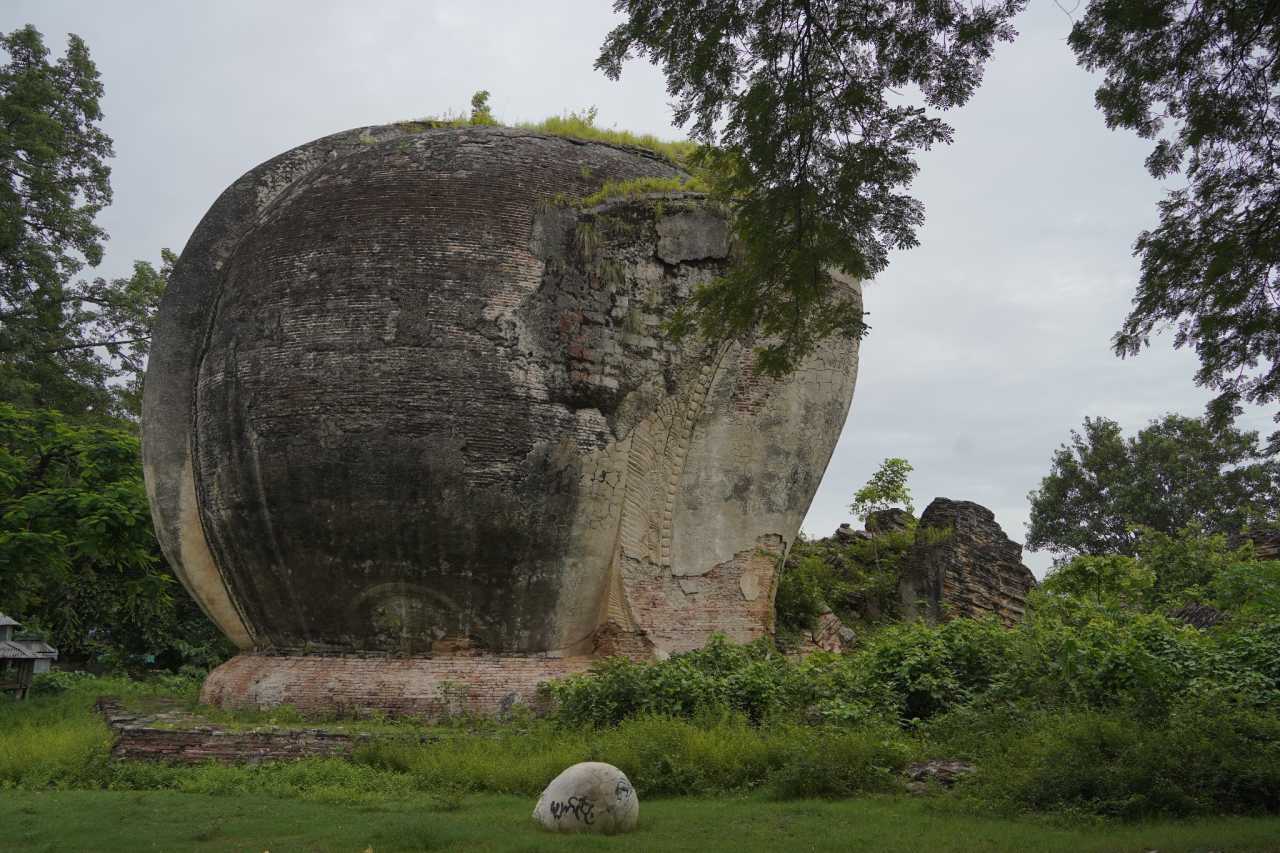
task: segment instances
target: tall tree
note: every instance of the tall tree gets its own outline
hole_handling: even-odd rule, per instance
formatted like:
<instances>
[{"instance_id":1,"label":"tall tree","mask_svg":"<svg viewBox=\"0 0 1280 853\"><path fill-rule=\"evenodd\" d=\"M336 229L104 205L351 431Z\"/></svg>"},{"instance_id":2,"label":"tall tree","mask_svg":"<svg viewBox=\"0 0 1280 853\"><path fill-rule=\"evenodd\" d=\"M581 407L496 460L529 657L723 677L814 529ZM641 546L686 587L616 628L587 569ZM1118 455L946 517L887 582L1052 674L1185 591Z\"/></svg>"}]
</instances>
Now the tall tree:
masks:
<instances>
[{"instance_id":1,"label":"tall tree","mask_svg":"<svg viewBox=\"0 0 1280 853\"><path fill-rule=\"evenodd\" d=\"M1280 523L1280 459L1264 455L1257 432L1246 432L1215 419L1198 419L1172 414L1153 421L1133 438L1125 438L1117 422L1104 418L1085 418L1082 432L1072 431L1070 443L1062 445L1053 455L1050 472L1029 496L1031 517L1026 544L1030 550L1047 550L1062 555L1137 554L1143 526L1165 535L1176 535L1188 525L1197 525L1204 533L1237 533L1248 526Z\"/></svg>"},{"instance_id":2,"label":"tall tree","mask_svg":"<svg viewBox=\"0 0 1280 853\"><path fill-rule=\"evenodd\" d=\"M707 171L719 196L732 204L743 257L732 272L697 291L676 329L696 327L711 339L744 338L759 331L769 342L758 351L760 367L771 374L786 373L827 335L861 336L866 328L859 307L842 297L833 269L864 280L886 268L890 249L913 247L924 210L920 202L905 192L918 170L914 154L952 139L952 129L926 109L944 110L964 104L975 90L995 44L1016 35L1009 22L1026 0L1000 0L990 5L944 0L651 0L615 0L614 8L628 18L608 35L595 65L613 79L620 77L624 61L634 53L662 65L675 106L675 120L703 147L697 164ZM916 89L924 106L909 103L899 91Z\"/></svg>"},{"instance_id":3,"label":"tall tree","mask_svg":"<svg viewBox=\"0 0 1280 853\"><path fill-rule=\"evenodd\" d=\"M107 656L123 664L156 656L169 663L208 663L222 654L224 642L186 594L173 595L173 579L165 567L153 533L143 484L136 428L117 419L136 417L142 366L149 346L151 319L175 257L165 250L161 269L139 261L129 277L85 281L76 275L101 261L105 234L95 219L111 197L107 161L112 143L100 128L102 86L83 40L70 35L66 55L52 64L40 33L30 26L0 37L8 62L0 68L0 608L47 632L67 656Z\"/></svg>"},{"instance_id":4,"label":"tall tree","mask_svg":"<svg viewBox=\"0 0 1280 853\"><path fill-rule=\"evenodd\" d=\"M1186 184L1170 190L1159 206L1159 225L1138 235L1134 252L1141 260L1141 274L1132 310L1113 342L1120 356L1139 353L1157 329L1175 326L1174 346L1194 346L1201 364L1195 381L1220 393L1212 408L1219 417L1231 413L1241 400L1262 404L1280 400L1280 5L1273 0L1092 0L1068 39L1081 64L1106 75L1095 97L1109 127L1125 127L1157 142L1145 165L1157 180L1185 173ZM1280 447L1279 432L1272 436L1273 446Z\"/></svg>"},{"instance_id":5,"label":"tall tree","mask_svg":"<svg viewBox=\"0 0 1280 853\"><path fill-rule=\"evenodd\" d=\"M915 512L907 479L914 468L905 458L894 457L885 459L867 483L854 494L850 510L856 517L866 520L871 513L899 506L909 513Z\"/></svg>"},{"instance_id":6,"label":"tall tree","mask_svg":"<svg viewBox=\"0 0 1280 853\"><path fill-rule=\"evenodd\" d=\"M160 269L145 261L136 261L132 275L108 280L101 277L64 286L60 316L45 321L28 312L9 321L18 335L25 331L41 343L4 350L4 335L0 332L0 399L29 408L50 408L79 417L89 415L98 420L126 418L136 421L140 416L141 386L154 316L176 257L169 249L162 249Z\"/></svg>"},{"instance_id":7,"label":"tall tree","mask_svg":"<svg viewBox=\"0 0 1280 853\"><path fill-rule=\"evenodd\" d=\"M104 658L116 664L137 665L152 657L170 665L215 663L228 653L226 641L175 582L161 555L152 527L140 464L139 439L133 430L107 426L75 424L53 410L25 411L0 402L0 611L16 615L51 638L65 658Z\"/></svg>"},{"instance_id":8,"label":"tall tree","mask_svg":"<svg viewBox=\"0 0 1280 853\"><path fill-rule=\"evenodd\" d=\"M50 406L75 415L116 415L128 413L131 383L135 384L149 338L150 319L168 271L140 261L129 278L83 280L75 278L84 268L101 262L106 235L95 219L112 198L106 161L112 154L112 142L100 127L103 88L84 41L69 35L66 55L52 63L40 32L29 26L0 37L0 47L9 57L0 75L0 399L31 407ZM171 264L172 256L165 253L164 264Z\"/></svg>"}]
</instances>

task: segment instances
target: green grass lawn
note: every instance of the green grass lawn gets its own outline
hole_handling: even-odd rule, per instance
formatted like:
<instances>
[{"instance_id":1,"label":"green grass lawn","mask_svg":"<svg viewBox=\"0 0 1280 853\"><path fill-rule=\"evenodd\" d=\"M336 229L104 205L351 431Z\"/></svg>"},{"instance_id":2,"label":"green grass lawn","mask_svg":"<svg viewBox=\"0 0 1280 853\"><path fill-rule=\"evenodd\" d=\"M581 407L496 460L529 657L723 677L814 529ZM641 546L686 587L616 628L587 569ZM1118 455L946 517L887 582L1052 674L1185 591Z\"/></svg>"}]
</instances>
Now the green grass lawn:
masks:
<instances>
[{"instance_id":1,"label":"green grass lawn","mask_svg":"<svg viewBox=\"0 0 1280 853\"><path fill-rule=\"evenodd\" d=\"M932 802L895 796L838 801L775 802L757 796L652 800L642 803L640 830L621 837L564 837L547 834L532 824L532 798L473 794L455 811L439 811L428 798L366 805L264 798L247 795L215 796L166 792L53 791L31 792L0 790L0 850L27 851L365 851L482 850L503 851L600 850L623 851L860 851L926 853L998 851L1136 851L1280 851L1280 818L1227 818L1145 824L1085 824L972 817Z\"/></svg>"}]
</instances>

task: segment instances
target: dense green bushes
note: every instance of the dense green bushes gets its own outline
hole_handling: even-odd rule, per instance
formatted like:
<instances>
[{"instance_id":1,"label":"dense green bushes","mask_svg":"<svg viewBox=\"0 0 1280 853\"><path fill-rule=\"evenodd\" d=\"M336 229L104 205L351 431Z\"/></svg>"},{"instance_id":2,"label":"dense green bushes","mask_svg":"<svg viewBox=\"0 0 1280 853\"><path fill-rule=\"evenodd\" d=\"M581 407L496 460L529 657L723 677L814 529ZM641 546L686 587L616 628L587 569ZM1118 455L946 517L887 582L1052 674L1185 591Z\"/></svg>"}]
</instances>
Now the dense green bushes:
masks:
<instances>
[{"instance_id":1,"label":"dense green bushes","mask_svg":"<svg viewBox=\"0 0 1280 853\"><path fill-rule=\"evenodd\" d=\"M897 588L899 567L903 556L916 538L916 527L884 532L871 539L856 539L846 542L837 539L799 540L791 548L779 577L775 608L780 640L785 643L812 626L819 615L829 608L847 622L869 626L891 621L897 616Z\"/></svg>"},{"instance_id":2,"label":"dense green bushes","mask_svg":"<svg viewBox=\"0 0 1280 853\"><path fill-rule=\"evenodd\" d=\"M1236 705L1217 698L1181 701L1165 719L1154 723L1133 714L1115 711L1073 710L1035 713L1001 737L988 740L978 756L982 770L962 787L971 801L1005 811L1067 811L1131 818L1159 815L1280 812L1280 714Z\"/></svg>"},{"instance_id":3,"label":"dense green bushes","mask_svg":"<svg viewBox=\"0 0 1280 853\"><path fill-rule=\"evenodd\" d=\"M203 792L242 791L315 799L397 798L424 791L450 804L470 790L535 795L561 768L582 760L616 763L648 796L762 790L781 797L836 796L894 789L908 760L946 757L972 759L980 770L960 783L959 796L969 807L1014 811L1056 811L1124 817L1210 813L1280 812L1280 615L1270 606L1274 564L1221 555L1173 537L1161 543L1176 569L1160 581L1159 568L1138 561L1090 558L1070 564L1032 595L1026 621L1011 630L991 621L959 619L938 626L897 623L863 631L858 648L844 655L816 654L797 661L765 641L739 646L717 637L703 649L649 664L614 658L548 687L559 707L551 719L460 723L437 730L439 741L421 744L413 724L372 724L377 737L350 762L316 761L265 767L182 767L107 762L107 729L88 711L94 695L112 692L139 700L159 691L193 703L192 680L176 677L144 684L60 675L40 679L41 696L25 705L0 704L0 788L95 787ZM1169 607L1199 591L1237 602L1237 610L1211 629L1197 631L1166 615ZM295 719L282 710L273 721Z\"/></svg>"},{"instance_id":4,"label":"dense green bushes","mask_svg":"<svg viewBox=\"0 0 1280 853\"><path fill-rule=\"evenodd\" d=\"M82 424L53 410L27 410L0 403L0 566L4 566L0 590L0 609L58 647L62 660L72 659L114 671L217 665L234 650L182 588L165 563L153 532L142 473L139 439L133 427Z\"/></svg>"},{"instance_id":5,"label":"dense green bushes","mask_svg":"<svg viewBox=\"0 0 1280 853\"><path fill-rule=\"evenodd\" d=\"M739 647L716 639L705 648L650 665L619 659L602 662L591 672L552 684L562 721L571 725L610 725L642 713L689 717L712 710L739 712L756 722L781 715L795 714L831 722L891 721L910 726L979 700L1009 702L1032 708L1127 709L1146 716L1162 716L1178 697L1229 692L1244 703L1262 707L1280 700L1280 619L1264 620L1205 634L1157 614L1110 611L1082 601L1041 600L1030 620L1010 631L991 621L955 620L936 627L917 623L891 625L871 635L857 651L843 655L817 654L795 662L763 643Z\"/></svg>"},{"instance_id":6,"label":"dense green bushes","mask_svg":"<svg viewBox=\"0 0 1280 853\"><path fill-rule=\"evenodd\" d=\"M378 800L425 792L451 803L471 790L532 795L569 763L599 759L619 765L648 796L763 790L780 797L837 796L896 789L907 761L935 757L968 758L980 769L959 788L969 806L1008 811L1066 811L1126 817L1223 812L1280 812L1280 719L1275 702L1280 684L1280 620L1251 622L1225 631L1201 634L1150 614L1109 615L1092 610L1042 608L1029 623L1010 632L993 623L958 620L941 626L895 625L874 634L857 653L790 660L763 644L736 646L719 639L703 650L647 665L616 660L552 688L564 701L556 718L440 727L435 742L421 743L412 726L388 726L351 761L313 760L281 765L180 767L107 761L109 732L89 709L95 694L116 693L139 700L160 692L190 701L189 682L141 685L121 680L61 678L55 689L27 703L0 703L0 788L168 789L196 793L246 792L322 800Z\"/></svg>"},{"instance_id":7,"label":"dense green bushes","mask_svg":"<svg viewBox=\"0 0 1280 853\"><path fill-rule=\"evenodd\" d=\"M974 804L1004 810L1063 811L1125 817L1280 810L1280 616L1255 606L1207 632L1188 627L1156 610L1163 598L1139 605L1131 594L1156 585L1127 583L1128 574L1099 564L1074 574L1096 592L1098 576L1120 595L1065 592L1061 582L1033 595L1027 621L1011 630L990 621L957 620L940 625L894 624L874 632L852 653L791 660L766 645L734 646L718 639L705 649L650 665L616 660L553 686L562 726L628 726L637 716L659 714L686 720L718 713L739 712L768 731L806 721L824 734L808 758L794 757L772 769L771 786L791 796L811 795L807 780L837 778L843 767L896 766L853 757L868 744L908 745L917 757L960 757L976 760L981 770L961 786ZM837 746L836 732L853 732L862 737L873 731L898 733ZM1256 574L1250 586L1269 594ZM864 787L870 777L864 769L856 774ZM670 719L662 727L690 726Z\"/></svg>"},{"instance_id":8,"label":"dense green bushes","mask_svg":"<svg viewBox=\"0 0 1280 853\"><path fill-rule=\"evenodd\" d=\"M740 712L755 722L790 713L828 721L895 721L910 727L973 702L1004 702L1032 708L1124 709L1148 717L1162 717L1181 697L1226 695L1244 706L1280 706L1280 616L1202 632L1158 614L1104 610L1087 602L1037 599L1039 604L1025 624L1008 631L993 621L955 620L936 627L915 623L891 625L868 637L860 649L844 655L816 654L798 662L761 643L737 647L719 639L700 650L648 665L615 658L601 663L590 673L569 678L552 685L564 724L607 725L644 713L688 717L716 710Z\"/></svg>"}]
</instances>

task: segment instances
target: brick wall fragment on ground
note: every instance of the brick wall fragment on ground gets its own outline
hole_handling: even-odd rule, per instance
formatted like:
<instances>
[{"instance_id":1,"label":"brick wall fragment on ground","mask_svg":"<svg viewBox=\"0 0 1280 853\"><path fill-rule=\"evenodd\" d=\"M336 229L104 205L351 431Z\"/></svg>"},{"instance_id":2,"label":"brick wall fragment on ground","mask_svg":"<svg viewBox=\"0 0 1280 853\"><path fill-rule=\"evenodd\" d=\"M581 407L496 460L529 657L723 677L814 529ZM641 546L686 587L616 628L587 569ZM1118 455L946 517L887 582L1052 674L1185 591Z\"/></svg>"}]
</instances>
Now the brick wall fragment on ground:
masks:
<instances>
[{"instance_id":1,"label":"brick wall fragment on ground","mask_svg":"<svg viewBox=\"0 0 1280 853\"><path fill-rule=\"evenodd\" d=\"M222 763L252 763L322 757L349 757L356 745L368 739L367 735L327 731L321 729L238 731L211 725L195 725L178 728L169 726L156 717L129 713L115 699L101 698L96 705L112 732L114 741L110 756L117 760L137 760L187 764L215 761Z\"/></svg>"}]
</instances>

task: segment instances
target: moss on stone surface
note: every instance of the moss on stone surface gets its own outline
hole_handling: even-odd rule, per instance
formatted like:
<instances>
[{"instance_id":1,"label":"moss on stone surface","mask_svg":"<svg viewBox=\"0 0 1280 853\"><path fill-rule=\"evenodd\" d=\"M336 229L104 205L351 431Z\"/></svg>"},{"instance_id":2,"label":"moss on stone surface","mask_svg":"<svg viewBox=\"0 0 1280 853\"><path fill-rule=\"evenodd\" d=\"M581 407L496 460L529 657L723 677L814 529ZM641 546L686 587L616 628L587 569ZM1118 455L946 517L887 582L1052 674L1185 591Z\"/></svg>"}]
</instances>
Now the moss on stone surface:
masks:
<instances>
[{"instance_id":1,"label":"moss on stone surface","mask_svg":"<svg viewBox=\"0 0 1280 853\"><path fill-rule=\"evenodd\" d=\"M579 205L583 207L589 207L609 201L634 198L659 193L692 192L697 193L708 192L710 188L706 181L696 175L683 178L641 178L622 181L608 181L596 192L580 200Z\"/></svg>"}]
</instances>

